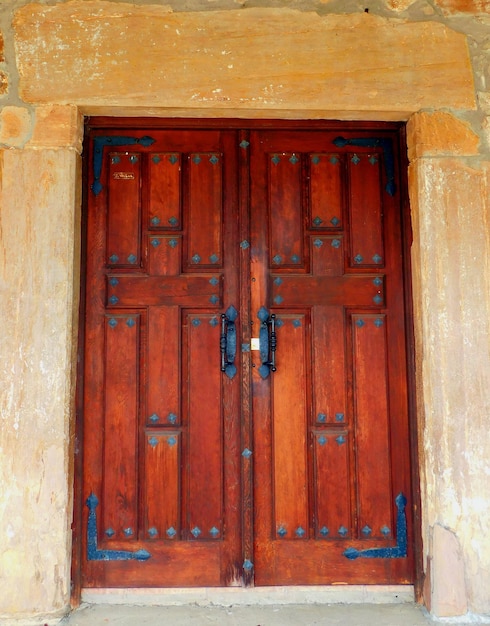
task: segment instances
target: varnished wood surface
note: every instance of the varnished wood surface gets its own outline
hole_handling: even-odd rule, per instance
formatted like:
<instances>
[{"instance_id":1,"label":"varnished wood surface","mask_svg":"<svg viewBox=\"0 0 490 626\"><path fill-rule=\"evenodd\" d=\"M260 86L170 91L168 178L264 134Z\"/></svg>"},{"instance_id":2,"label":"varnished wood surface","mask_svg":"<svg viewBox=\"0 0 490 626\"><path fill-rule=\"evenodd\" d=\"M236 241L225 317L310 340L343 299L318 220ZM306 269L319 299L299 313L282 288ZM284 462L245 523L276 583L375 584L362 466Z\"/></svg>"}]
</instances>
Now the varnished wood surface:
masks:
<instances>
[{"instance_id":1,"label":"varnished wood surface","mask_svg":"<svg viewBox=\"0 0 490 626\"><path fill-rule=\"evenodd\" d=\"M401 196L386 194L386 171L381 148L335 147L335 136L370 137L377 132L397 145L397 125L356 124L282 123L282 129L266 129L274 124L229 122L228 129L199 130L197 122L135 120L125 126L112 119L93 120L89 135L153 135L153 146L106 147L104 153L100 195L87 191L87 273L84 371L82 499L96 492L99 548L150 551L149 561L87 561L84 536L81 554L84 586L216 586L232 584L386 584L413 581L413 537L402 250ZM408 497L409 557L402 559L345 559L344 549L391 546L396 542L395 497L401 490ZM264 380L260 377L258 352L249 352L250 339L259 335L258 309L263 306L278 316L277 371ZM230 304L238 308L236 376L231 380L220 371L219 316ZM85 533L88 509L82 505L81 527ZM88 142L88 172L92 173L92 144Z\"/></svg>"}]
</instances>

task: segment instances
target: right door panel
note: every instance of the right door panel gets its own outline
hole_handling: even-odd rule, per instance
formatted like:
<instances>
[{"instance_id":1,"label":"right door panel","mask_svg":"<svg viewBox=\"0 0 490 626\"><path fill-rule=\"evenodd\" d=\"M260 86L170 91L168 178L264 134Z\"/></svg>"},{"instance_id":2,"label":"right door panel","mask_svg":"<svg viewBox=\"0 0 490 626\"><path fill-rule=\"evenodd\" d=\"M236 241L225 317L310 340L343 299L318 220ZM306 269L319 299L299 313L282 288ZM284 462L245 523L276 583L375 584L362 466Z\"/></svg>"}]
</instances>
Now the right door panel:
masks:
<instances>
[{"instance_id":1,"label":"right door panel","mask_svg":"<svg viewBox=\"0 0 490 626\"><path fill-rule=\"evenodd\" d=\"M300 584L384 584L412 582L412 552L407 546L407 529L411 533L410 449L409 444L400 193L397 189L396 136L382 131L345 133L342 137L327 131L282 131L260 130L251 132L251 300L253 328L262 328L262 341L269 332L269 350L275 348L275 372L270 353L253 352L255 579L257 585ZM264 320L264 309L275 318L275 326Z\"/></svg>"}]
</instances>

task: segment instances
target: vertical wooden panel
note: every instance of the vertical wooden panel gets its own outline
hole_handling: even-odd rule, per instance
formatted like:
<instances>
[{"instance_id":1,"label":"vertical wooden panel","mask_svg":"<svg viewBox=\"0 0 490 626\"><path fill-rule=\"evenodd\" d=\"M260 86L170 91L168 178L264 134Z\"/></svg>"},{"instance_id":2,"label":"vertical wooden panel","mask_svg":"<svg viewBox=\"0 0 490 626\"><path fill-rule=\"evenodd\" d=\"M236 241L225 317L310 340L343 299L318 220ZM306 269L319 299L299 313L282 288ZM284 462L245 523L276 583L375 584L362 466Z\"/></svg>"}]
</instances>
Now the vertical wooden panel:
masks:
<instances>
[{"instance_id":1,"label":"vertical wooden panel","mask_svg":"<svg viewBox=\"0 0 490 626\"><path fill-rule=\"evenodd\" d=\"M350 233L351 245L350 264L355 267L373 266L379 267L385 263L382 221L382 206L380 188L380 171L379 154L354 154L349 155L348 161L350 184Z\"/></svg>"},{"instance_id":2,"label":"vertical wooden panel","mask_svg":"<svg viewBox=\"0 0 490 626\"><path fill-rule=\"evenodd\" d=\"M314 484L315 492L315 535L317 539L340 539L351 538L351 507L349 469L349 436L347 431L342 430L334 431L323 431L317 430L314 434L314 470L315 480Z\"/></svg>"},{"instance_id":3,"label":"vertical wooden panel","mask_svg":"<svg viewBox=\"0 0 490 626\"><path fill-rule=\"evenodd\" d=\"M295 315L280 315L281 324L277 332L278 352L277 371L272 374L273 396L273 487L275 534L278 539L288 539L307 538L309 529L308 514L307 417L307 397L306 344L308 329L308 318L303 312Z\"/></svg>"},{"instance_id":4,"label":"vertical wooden panel","mask_svg":"<svg viewBox=\"0 0 490 626\"><path fill-rule=\"evenodd\" d=\"M300 267L304 264L303 238L304 226L302 217L301 172L301 162L300 155L295 153L282 153L278 154L269 154L269 178L270 188L269 192L270 212L269 216L270 224L270 267L287 266ZM264 227L267 218L264 213Z\"/></svg>"},{"instance_id":5,"label":"vertical wooden panel","mask_svg":"<svg viewBox=\"0 0 490 626\"><path fill-rule=\"evenodd\" d=\"M187 243L187 265L194 271L198 271L202 267L221 267L223 262L222 239L222 166L223 156L219 153L196 153L189 156L189 182L187 230L188 234Z\"/></svg>"},{"instance_id":6,"label":"vertical wooden panel","mask_svg":"<svg viewBox=\"0 0 490 626\"><path fill-rule=\"evenodd\" d=\"M110 153L109 158L109 175L107 221L107 252L106 263L111 266L138 266L141 260L140 245L140 183L141 155L137 153Z\"/></svg>"},{"instance_id":7,"label":"vertical wooden panel","mask_svg":"<svg viewBox=\"0 0 490 626\"><path fill-rule=\"evenodd\" d=\"M222 436L221 378L219 351L220 328L215 315L202 313L196 314L185 314L183 324L187 337L186 372L188 404L188 454L187 533L189 539L216 539L222 537L223 502L222 469L223 457Z\"/></svg>"},{"instance_id":8,"label":"vertical wooden panel","mask_svg":"<svg viewBox=\"0 0 490 626\"><path fill-rule=\"evenodd\" d=\"M181 229L181 155L177 153L154 153L149 156L149 187L148 191L149 197L148 228L153 229Z\"/></svg>"},{"instance_id":9,"label":"vertical wooden panel","mask_svg":"<svg viewBox=\"0 0 490 626\"><path fill-rule=\"evenodd\" d=\"M145 513L145 538L179 540L180 536L180 458L181 440L179 432L166 432L146 430L144 454L145 460L144 500L143 505Z\"/></svg>"},{"instance_id":10,"label":"vertical wooden panel","mask_svg":"<svg viewBox=\"0 0 490 626\"><path fill-rule=\"evenodd\" d=\"M313 235L310 239L310 252L312 260L312 264L313 274L319 276L342 276L344 269L344 239L340 232L338 236Z\"/></svg>"},{"instance_id":11,"label":"vertical wooden panel","mask_svg":"<svg viewBox=\"0 0 490 626\"><path fill-rule=\"evenodd\" d=\"M150 275L175 276L180 273L180 265L182 240L180 235L168 236L155 235L150 234L148 242L149 257L148 270Z\"/></svg>"},{"instance_id":12,"label":"vertical wooden panel","mask_svg":"<svg viewBox=\"0 0 490 626\"><path fill-rule=\"evenodd\" d=\"M170 307L152 307L149 313L148 327L147 374L146 421L148 425L177 424L181 423L180 390L180 355L179 351L180 339L180 315L178 306Z\"/></svg>"},{"instance_id":13,"label":"vertical wooden panel","mask_svg":"<svg viewBox=\"0 0 490 626\"><path fill-rule=\"evenodd\" d=\"M339 155L334 153L326 154L310 154L310 201L309 220L310 228L343 228L342 206L343 202L342 189L342 164Z\"/></svg>"},{"instance_id":14,"label":"vertical wooden panel","mask_svg":"<svg viewBox=\"0 0 490 626\"><path fill-rule=\"evenodd\" d=\"M356 433L358 496L359 509L358 513L360 537L384 537L383 529L389 528L391 537L393 532L390 460L387 367L386 319L384 315L353 314L352 319ZM361 532L366 527L371 528L371 534Z\"/></svg>"},{"instance_id":15,"label":"vertical wooden panel","mask_svg":"<svg viewBox=\"0 0 490 626\"><path fill-rule=\"evenodd\" d=\"M103 528L109 538L130 539L137 537L137 440L139 345L140 319L138 315L115 315L105 317L106 331L105 355L106 359L105 382L105 432L108 436L104 437L104 461L105 465L103 489Z\"/></svg>"},{"instance_id":16,"label":"vertical wooden panel","mask_svg":"<svg viewBox=\"0 0 490 626\"><path fill-rule=\"evenodd\" d=\"M345 319L343 307L333 307L315 306L312 310L313 377L313 422L320 424L335 424L340 425L347 422L349 418L346 411L345 352Z\"/></svg>"}]
</instances>

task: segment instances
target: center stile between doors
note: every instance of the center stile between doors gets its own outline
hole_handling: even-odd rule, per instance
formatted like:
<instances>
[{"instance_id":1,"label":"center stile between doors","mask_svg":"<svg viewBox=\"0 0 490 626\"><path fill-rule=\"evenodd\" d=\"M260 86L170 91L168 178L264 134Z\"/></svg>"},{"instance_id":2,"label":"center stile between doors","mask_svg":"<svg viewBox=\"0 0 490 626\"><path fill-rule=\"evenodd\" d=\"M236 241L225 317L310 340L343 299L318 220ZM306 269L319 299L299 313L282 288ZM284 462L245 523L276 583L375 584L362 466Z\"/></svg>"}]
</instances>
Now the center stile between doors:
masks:
<instances>
[{"instance_id":1,"label":"center stile between doors","mask_svg":"<svg viewBox=\"0 0 490 626\"><path fill-rule=\"evenodd\" d=\"M80 375L83 450L79 480L82 587L188 587L256 585L404 584L413 583L413 508L409 413L406 298L404 280L404 209L399 127L395 124L285 123L201 123L179 120L104 120L88 121L86 145L86 266L84 300L83 364Z\"/></svg>"}]
</instances>

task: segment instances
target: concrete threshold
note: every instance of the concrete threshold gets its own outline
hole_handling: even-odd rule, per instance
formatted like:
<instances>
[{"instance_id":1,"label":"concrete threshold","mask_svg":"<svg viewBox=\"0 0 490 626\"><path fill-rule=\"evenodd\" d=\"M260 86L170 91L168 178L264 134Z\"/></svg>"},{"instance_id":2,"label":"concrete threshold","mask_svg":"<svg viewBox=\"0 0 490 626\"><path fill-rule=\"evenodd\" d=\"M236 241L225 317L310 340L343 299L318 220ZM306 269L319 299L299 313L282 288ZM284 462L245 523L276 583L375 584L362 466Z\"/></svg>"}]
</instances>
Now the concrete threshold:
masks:
<instances>
[{"instance_id":1,"label":"concrete threshold","mask_svg":"<svg viewBox=\"0 0 490 626\"><path fill-rule=\"evenodd\" d=\"M150 588L139 589L130 588L82 589L82 602L89 605L105 604L118 605L123 604L143 606L182 606L186 605L207 606L271 606L313 604L389 604L414 603L414 588L410 585L393 585L389 586L371 585L335 585L331 586L288 586L244 588L240 587L220 588Z\"/></svg>"}]
</instances>

